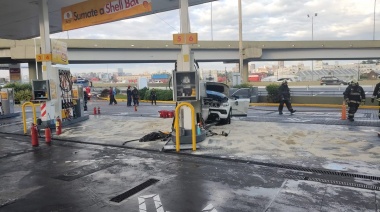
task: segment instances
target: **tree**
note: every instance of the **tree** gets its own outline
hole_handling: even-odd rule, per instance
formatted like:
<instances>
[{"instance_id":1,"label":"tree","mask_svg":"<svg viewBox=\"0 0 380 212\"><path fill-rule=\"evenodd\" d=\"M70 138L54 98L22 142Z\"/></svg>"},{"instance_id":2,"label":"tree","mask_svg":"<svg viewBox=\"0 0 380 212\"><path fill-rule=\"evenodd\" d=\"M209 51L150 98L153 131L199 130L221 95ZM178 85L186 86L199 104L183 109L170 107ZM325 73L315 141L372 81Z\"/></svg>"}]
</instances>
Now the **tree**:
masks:
<instances>
[{"instance_id":1,"label":"tree","mask_svg":"<svg viewBox=\"0 0 380 212\"><path fill-rule=\"evenodd\" d=\"M278 103L279 101L279 89L280 85L276 84L270 84L266 86L267 94L268 92L267 101L269 102Z\"/></svg>"}]
</instances>

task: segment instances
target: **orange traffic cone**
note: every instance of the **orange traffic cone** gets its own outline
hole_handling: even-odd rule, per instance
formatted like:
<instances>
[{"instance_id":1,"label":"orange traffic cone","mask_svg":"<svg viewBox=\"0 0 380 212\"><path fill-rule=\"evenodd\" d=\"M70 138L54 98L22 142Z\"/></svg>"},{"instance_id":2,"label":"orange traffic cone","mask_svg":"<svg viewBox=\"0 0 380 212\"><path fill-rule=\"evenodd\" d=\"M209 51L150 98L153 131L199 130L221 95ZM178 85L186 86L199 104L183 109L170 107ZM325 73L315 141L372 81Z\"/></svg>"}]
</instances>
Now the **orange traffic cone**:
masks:
<instances>
[{"instance_id":1,"label":"orange traffic cone","mask_svg":"<svg viewBox=\"0 0 380 212\"><path fill-rule=\"evenodd\" d=\"M341 115L341 120L346 120L346 106L345 101L343 101Z\"/></svg>"}]
</instances>

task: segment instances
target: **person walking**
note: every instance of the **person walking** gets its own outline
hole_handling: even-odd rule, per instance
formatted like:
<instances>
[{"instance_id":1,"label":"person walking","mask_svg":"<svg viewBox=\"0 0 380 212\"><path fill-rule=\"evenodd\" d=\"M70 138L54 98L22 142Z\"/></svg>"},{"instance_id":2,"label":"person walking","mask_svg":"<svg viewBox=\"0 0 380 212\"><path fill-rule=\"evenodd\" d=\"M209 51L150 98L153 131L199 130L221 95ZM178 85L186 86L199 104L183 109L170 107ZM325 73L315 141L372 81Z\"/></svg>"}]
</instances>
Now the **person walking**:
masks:
<instances>
[{"instance_id":1,"label":"person walking","mask_svg":"<svg viewBox=\"0 0 380 212\"><path fill-rule=\"evenodd\" d=\"M132 106L131 103L132 105L132 93L131 86L128 86L127 91L127 107Z\"/></svg>"},{"instance_id":2,"label":"person walking","mask_svg":"<svg viewBox=\"0 0 380 212\"><path fill-rule=\"evenodd\" d=\"M279 114L280 115L284 114L283 113L283 108L284 104L285 104L287 108L290 112L292 114L296 112L297 111L293 109L290 100L290 90L289 88L286 80L284 80L279 88L279 93L280 103L278 108Z\"/></svg>"},{"instance_id":3,"label":"person walking","mask_svg":"<svg viewBox=\"0 0 380 212\"><path fill-rule=\"evenodd\" d=\"M156 104L157 97L156 90L153 88L150 93L151 103L153 106L153 102L155 106Z\"/></svg>"},{"instance_id":4,"label":"person walking","mask_svg":"<svg viewBox=\"0 0 380 212\"><path fill-rule=\"evenodd\" d=\"M365 104L365 93L363 89L356 80L352 80L349 85L346 89L343 94L344 96L344 98L349 108L348 113L348 120L350 121L354 121L354 116L358 109L361 103Z\"/></svg>"},{"instance_id":5,"label":"person walking","mask_svg":"<svg viewBox=\"0 0 380 212\"><path fill-rule=\"evenodd\" d=\"M85 90L84 93L84 111L87 111L87 106L88 98L88 94Z\"/></svg>"},{"instance_id":6,"label":"person walking","mask_svg":"<svg viewBox=\"0 0 380 212\"><path fill-rule=\"evenodd\" d=\"M136 87L134 87L134 89L132 91L132 96L134 105L132 106L139 106L139 100L138 102L139 97L139 93Z\"/></svg>"},{"instance_id":7,"label":"person walking","mask_svg":"<svg viewBox=\"0 0 380 212\"><path fill-rule=\"evenodd\" d=\"M115 104L116 106L117 102L115 98L116 92L116 88L112 89L114 88L110 87L109 95L110 97L110 101L109 105Z\"/></svg>"},{"instance_id":8,"label":"person walking","mask_svg":"<svg viewBox=\"0 0 380 212\"><path fill-rule=\"evenodd\" d=\"M91 100L90 99L91 95L90 97L91 93L91 89L88 85L85 89L85 91L87 94L87 100Z\"/></svg>"},{"instance_id":9,"label":"person walking","mask_svg":"<svg viewBox=\"0 0 380 212\"><path fill-rule=\"evenodd\" d=\"M380 107L380 82L378 83L377 83L373 92L372 99L371 97L371 102L374 103L376 97L377 102L378 100L378 104ZM380 109L379 107L378 115L378 116L380 120Z\"/></svg>"}]
</instances>

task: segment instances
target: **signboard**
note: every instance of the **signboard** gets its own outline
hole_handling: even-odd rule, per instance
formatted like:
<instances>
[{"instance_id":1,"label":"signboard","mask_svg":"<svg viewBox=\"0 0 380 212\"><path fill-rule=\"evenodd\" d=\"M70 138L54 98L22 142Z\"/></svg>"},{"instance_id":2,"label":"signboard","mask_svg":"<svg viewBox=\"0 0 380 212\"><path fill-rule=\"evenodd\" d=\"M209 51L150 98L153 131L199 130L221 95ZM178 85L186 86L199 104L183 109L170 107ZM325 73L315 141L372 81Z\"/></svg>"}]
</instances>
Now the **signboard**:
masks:
<instances>
[{"instance_id":1,"label":"signboard","mask_svg":"<svg viewBox=\"0 0 380 212\"><path fill-rule=\"evenodd\" d=\"M51 61L52 57L51 59L51 54L37 54L36 57L36 61L39 62L46 62Z\"/></svg>"},{"instance_id":2,"label":"signboard","mask_svg":"<svg viewBox=\"0 0 380 212\"><path fill-rule=\"evenodd\" d=\"M74 99L78 99L79 95L78 94L78 88L73 88L72 93L72 95Z\"/></svg>"},{"instance_id":3,"label":"signboard","mask_svg":"<svg viewBox=\"0 0 380 212\"><path fill-rule=\"evenodd\" d=\"M11 82L16 81L21 81L21 71L20 64L12 64L9 66L10 80Z\"/></svg>"},{"instance_id":4,"label":"signboard","mask_svg":"<svg viewBox=\"0 0 380 212\"><path fill-rule=\"evenodd\" d=\"M187 34L186 35L186 44L197 44L198 42L198 34L196 33L189 33Z\"/></svg>"},{"instance_id":5,"label":"signboard","mask_svg":"<svg viewBox=\"0 0 380 212\"><path fill-rule=\"evenodd\" d=\"M134 16L140 14L146 13L152 11L152 5L151 0L88 0L83 2L66 7L62 8L61 10L62 26L62 30L65 31L84 27L111 22L124 19L128 17Z\"/></svg>"},{"instance_id":6,"label":"signboard","mask_svg":"<svg viewBox=\"0 0 380 212\"><path fill-rule=\"evenodd\" d=\"M138 89L143 89L144 87L148 88L148 79L145 77L139 77L138 80Z\"/></svg>"},{"instance_id":7,"label":"signboard","mask_svg":"<svg viewBox=\"0 0 380 212\"><path fill-rule=\"evenodd\" d=\"M56 40L51 40L52 48L52 63L55 64L60 64L67 65L68 63L68 57L67 44L64 42Z\"/></svg>"},{"instance_id":8,"label":"signboard","mask_svg":"<svg viewBox=\"0 0 380 212\"><path fill-rule=\"evenodd\" d=\"M186 44L185 34L173 34L173 44L177 45L181 45Z\"/></svg>"},{"instance_id":9,"label":"signboard","mask_svg":"<svg viewBox=\"0 0 380 212\"><path fill-rule=\"evenodd\" d=\"M8 92L0 91L0 95L2 100L7 100L8 98Z\"/></svg>"},{"instance_id":10,"label":"signboard","mask_svg":"<svg viewBox=\"0 0 380 212\"><path fill-rule=\"evenodd\" d=\"M198 42L198 34L196 33L183 33L181 34L173 34L173 44L177 45L192 44L197 44Z\"/></svg>"}]
</instances>

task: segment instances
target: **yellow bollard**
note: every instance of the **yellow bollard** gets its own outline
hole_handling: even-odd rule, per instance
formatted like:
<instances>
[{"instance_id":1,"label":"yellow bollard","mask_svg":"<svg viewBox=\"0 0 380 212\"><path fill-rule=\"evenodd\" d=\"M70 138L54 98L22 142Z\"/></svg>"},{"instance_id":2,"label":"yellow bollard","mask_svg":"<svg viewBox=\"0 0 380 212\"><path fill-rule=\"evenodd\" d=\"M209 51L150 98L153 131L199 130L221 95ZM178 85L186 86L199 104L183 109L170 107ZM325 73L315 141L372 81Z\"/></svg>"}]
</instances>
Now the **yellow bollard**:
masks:
<instances>
[{"instance_id":1,"label":"yellow bollard","mask_svg":"<svg viewBox=\"0 0 380 212\"><path fill-rule=\"evenodd\" d=\"M175 110L175 121L174 126L176 133L176 152L179 152L180 150L180 137L179 118L179 109L183 106L187 106L191 109L192 123L192 150L195 151L196 149L196 137L195 118L195 112L194 108L190 103L184 102L178 105Z\"/></svg>"}]
</instances>

